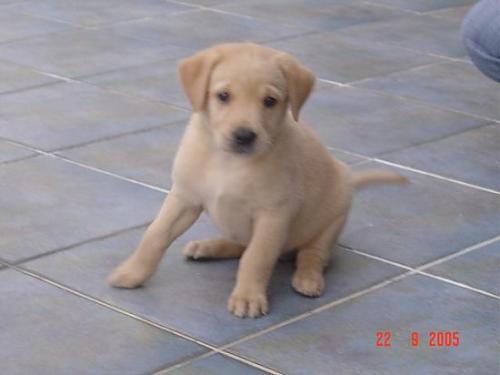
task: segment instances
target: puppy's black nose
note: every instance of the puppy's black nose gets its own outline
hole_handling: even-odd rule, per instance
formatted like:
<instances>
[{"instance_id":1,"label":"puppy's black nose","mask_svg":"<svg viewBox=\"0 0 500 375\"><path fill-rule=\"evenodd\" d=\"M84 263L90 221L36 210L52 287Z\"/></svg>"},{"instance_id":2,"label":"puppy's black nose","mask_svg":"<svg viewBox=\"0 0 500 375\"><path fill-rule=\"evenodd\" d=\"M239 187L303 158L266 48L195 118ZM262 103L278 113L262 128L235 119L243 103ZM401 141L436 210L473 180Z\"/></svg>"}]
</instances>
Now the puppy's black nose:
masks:
<instances>
[{"instance_id":1,"label":"puppy's black nose","mask_svg":"<svg viewBox=\"0 0 500 375\"><path fill-rule=\"evenodd\" d=\"M247 128L237 128L233 133L234 140L237 145L240 146L248 146L252 144L255 140L257 136L257 134L253 131Z\"/></svg>"}]
</instances>

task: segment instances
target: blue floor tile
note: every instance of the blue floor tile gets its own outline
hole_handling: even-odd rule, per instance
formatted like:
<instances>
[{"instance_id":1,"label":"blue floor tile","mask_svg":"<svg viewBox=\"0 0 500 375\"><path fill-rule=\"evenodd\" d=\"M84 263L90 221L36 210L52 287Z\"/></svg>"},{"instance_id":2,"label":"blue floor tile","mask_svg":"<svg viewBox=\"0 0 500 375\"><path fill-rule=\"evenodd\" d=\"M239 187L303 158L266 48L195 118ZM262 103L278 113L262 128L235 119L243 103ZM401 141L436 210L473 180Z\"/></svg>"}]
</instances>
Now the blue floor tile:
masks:
<instances>
[{"instance_id":1,"label":"blue floor tile","mask_svg":"<svg viewBox=\"0 0 500 375\"><path fill-rule=\"evenodd\" d=\"M108 92L84 83L62 83L0 96L0 136L24 143L45 150L53 150L94 141L119 134L168 124L189 117L186 112L171 107L166 104L134 100L126 96ZM27 107L32 110L26 112Z\"/></svg>"},{"instance_id":2,"label":"blue floor tile","mask_svg":"<svg viewBox=\"0 0 500 375\"><path fill-rule=\"evenodd\" d=\"M405 172L399 169L391 169L407 176L411 180L407 186L376 186L368 187L356 194L348 223L340 239L341 244L411 266L418 266L489 239L498 235L500 224L498 213L500 209L500 201L497 194L474 189L420 174ZM375 163L365 163L358 169L384 169L383 165Z\"/></svg>"},{"instance_id":3,"label":"blue floor tile","mask_svg":"<svg viewBox=\"0 0 500 375\"><path fill-rule=\"evenodd\" d=\"M383 5L397 7L403 9L424 12L433 10L466 5L472 6L477 0L371 0L371 2Z\"/></svg>"},{"instance_id":4,"label":"blue floor tile","mask_svg":"<svg viewBox=\"0 0 500 375\"><path fill-rule=\"evenodd\" d=\"M304 107L301 117L303 121L314 129L325 144L342 149L366 155L373 156L442 138L462 131L488 124L489 121L451 112L446 110L431 107L425 104L402 98L398 98L362 89L333 86L329 89L319 90L313 94L310 100Z\"/></svg>"},{"instance_id":5,"label":"blue floor tile","mask_svg":"<svg viewBox=\"0 0 500 375\"><path fill-rule=\"evenodd\" d=\"M35 155L34 153L24 148L19 147L5 141L0 141L0 163L12 161L30 156Z\"/></svg>"},{"instance_id":6,"label":"blue floor tile","mask_svg":"<svg viewBox=\"0 0 500 375\"><path fill-rule=\"evenodd\" d=\"M134 375L149 372L187 359L191 356L203 353L206 349L198 345L73 295L35 279L11 270L1 270L0 275L0 312L2 329L0 331L0 360L2 373L12 375L38 374L42 375L91 374L99 375L126 374Z\"/></svg>"},{"instance_id":7,"label":"blue floor tile","mask_svg":"<svg viewBox=\"0 0 500 375\"><path fill-rule=\"evenodd\" d=\"M496 124L491 124L442 139L381 156L384 159L458 180L494 190L500 191L500 154L499 150L500 140L500 127Z\"/></svg>"},{"instance_id":8,"label":"blue floor tile","mask_svg":"<svg viewBox=\"0 0 500 375\"><path fill-rule=\"evenodd\" d=\"M33 36L51 33L67 29L72 29L71 25L28 15L21 12L13 11L13 7L4 7L0 13L0 43L25 39Z\"/></svg>"},{"instance_id":9,"label":"blue floor tile","mask_svg":"<svg viewBox=\"0 0 500 375\"><path fill-rule=\"evenodd\" d=\"M58 153L76 161L95 166L114 173L143 182L169 189L172 185L170 176L174 158L182 136L187 125L185 121L149 131L127 135L83 146L62 151Z\"/></svg>"},{"instance_id":10,"label":"blue floor tile","mask_svg":"<svg viewBox=\"0 0 500 375\"><path fill-rule=\"evenodd\" d=\"M32 69L5 61L0 61L0 77L2 77L0 81L0 94L4 94L6 93L38 86L59 81L55 78L39 73Z\"/></svg>"},{"instance_id":11,"label":"blue floor tile","mask_svg":"<svg viewBox=\"0 0 500 375\"><path fill-rule=\"evenodd\" d=\"M466 51L461 40L460 34L461 20L457 19L418 15L408 15L394 20L388 20L357 26L351 28L338 31L338 34L347 35L352 38L356 38L374 44L380 43L390 46L408 49L425 53L448 57L463 58L466 56Z\"/></svg>"},{"instance_id":12,"label":"blue floor tile","mask_svg":"<svg viewBox=\"0 0 500 375\"><path fill-rule=\"evenodd\" d=\"M426 272L451 279L486 291L500 296L500 276L499 272L500 262L500 242L497 241L466 254L457 257L427 269Z\"/></svg>"},{"instance_id":13,"label":"blue floor tile","mask_svg":"<svg viewBox=\"0 0 500 375\"><path fill-rule=\"evenodd\" d=\"M498 370L497 354L499 349L498 337L499 333L498 301L464 289L421 276L412 276L406 279L362 297L345 303L238 345L230 350L289 375L330 374L334 372L340 374L358 373L363 374L427 374L496 374ZM432 331L458 332L458 346L437 346L442 343ZM390 343L390 347L377 347L377 332L389 332L391 338L386 342L384 333L382 343ZM419 345L414 347L411 343L411 332L419 333Z\"/></svg>"},{"instance_id":14,"label":"blue floor tile","mask_svg":"<svg viewBox=\"0 0 500 375\"><path fill-rule=\"evenodd\" d=\"M313 34L275 42L269 43L271 47L291 53L320 78L345 83L405 70L422 65L440 61L440 59L418 52L385 44L378 43L351 35L347 32L343 34L339 32L325 32L317 34Z\"/></svg>"},{"instance_id":15,"label":"blue floor tile","mask_svg":"<svg viewBox=\"0 0 500 375\"><path fill-rule=\"evenodd\" d=\"M472 64L463 62L448 62L448 63L432 65L420 69L392 74L384 77L370 79L359 84L359 86L385 91L393 94L415 99L435 106L439 106L461 112L475 115L479 117L500 120L500 92L497 83L485 77Z\"/></svg>"},{"instance_id":16,"label":"blue floor tile","mask_svg":"<svg viewBox=\"0 0 500 375\"><path fill-rule=\"evenodd\" d=\"M164 372L161 372L157 375L234 375L238 374L251 375L260 375L269 373L256 368L218 354L203 359L197 360L184 366L172 370L168 370Z\"/></svg>"},{"instance_id":17,"label":"blue floor tile","mask_svg":"<svg viewBox=\"0 0 500 375\"><path fill-rule=\"evenodd\" d=\"M225 14L208 10L201 10L170 16L161 16L118 24L111 27L113 31L125 36L132 35L137 38L157 44L169 44L196 50L208 47L217 43L242 41L263 42L302 34L308 30L299 27L289 26L233 14Z\"/></svg>"},{"instance_id":18,"label":"blue floor tile","mask_svg":"<svg viewBox=\"0 0 500 375\"><path fill-rule=\"evenodd\" d=\"M85 27L92 27L119 22L161 14L166 14L180 12L193 8L177 3L159 0L143 0L139 1L131 0L108 0L104 1L94 0L81 1L77 0L67 0L63 1L53 0L44 0L42 1L21 1L20 3L10 7L10 9L39 17L50 19L59 20L69 24Z\"/></svg>"},{"instance_id":19,"label":"blue floor tile","mask_svg":"<svg viewBox=\"0 0 500 375\"><path fill-rule=\"evenodd\" d=\"M327 0L315 1L313 6L308 2L301 0L277 0L271 1L257 0L255 1L236 1L215 7L218 9L234 12L283 24L289 24L298 26L312 30L330 31L355 25L389 19L404 15L405 13L397 9L384 8L364 1L356 0L347 0L335 1Z\"/></svg>"},{"instance_id":20,"label":"blue floor tile","mask_svg":"<svg viewBox=\"0 0 500 375\"><path fill-rule=\"evenodd\" d=\"M48 157L37 157L0 165L0 195L3 201L9 203L2 206L2 216L9 219L0 221L0 257L12 262L18 261L24 258L35 256L83 241L142 224L152 220L163 199L163 194L143 187L73 165L66 162Z\"/></svg>"},{"instance_id":21,"label":"blue floor tile","mask_svg":"<svg viewBox=\"0 0 500 375\"><path fill-rule=\"evenodd\" d=\"M183 57L190 54L191 50L163 43L158 43L137 39L129 35L119 35L110 30L105 31L93 29L72 29L72 30L42 35L24 39L20 41L0 44L0 59L35 68L42 71L66 77L75 77L85 75L95 74L120 68L143 64L162 59Z\"/></svg>"}]
</instances>

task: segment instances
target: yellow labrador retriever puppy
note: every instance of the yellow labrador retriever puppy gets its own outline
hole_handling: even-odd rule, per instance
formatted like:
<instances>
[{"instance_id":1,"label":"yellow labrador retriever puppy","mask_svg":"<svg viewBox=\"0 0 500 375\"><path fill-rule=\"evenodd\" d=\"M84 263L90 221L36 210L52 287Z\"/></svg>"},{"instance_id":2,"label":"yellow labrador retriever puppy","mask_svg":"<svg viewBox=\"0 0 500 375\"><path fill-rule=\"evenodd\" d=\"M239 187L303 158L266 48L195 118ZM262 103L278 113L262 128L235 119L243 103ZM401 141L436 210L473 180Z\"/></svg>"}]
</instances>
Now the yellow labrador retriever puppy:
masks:
<instances>
[{"instance_id":1,"label":"yellow labrador retriever puppy","mask_svg":"<svg viewBox=\"0 0 500 375\"><path fill-rule=\"evenodd\" d=\"M173 168L173 185L157 217L148 228L136 251L110 275L109 282L116 287L133 288L142 284L152 276L169 245L193 224L205 209L223 234L222 238L190 242L183 250L186 258L241 258L235 286L228 302L228 310L240 317L256 317L269 311L266 290L274 266L280 255L287 251L296 251L296 270L292 280L293 289L306 296L319 296L324 290L323 270L329 261L330 252L346 220L354 187L374 182L404 182L404 177L388 172L368 172L353 174L345 164L334 159L309 128L298 121L299 111L311 92L314 82L314 75L288 54L250 43L220 44L180 61L179 72L183 88L193 108L193 113L179 148Z\"/></svg>"}]
</instances>

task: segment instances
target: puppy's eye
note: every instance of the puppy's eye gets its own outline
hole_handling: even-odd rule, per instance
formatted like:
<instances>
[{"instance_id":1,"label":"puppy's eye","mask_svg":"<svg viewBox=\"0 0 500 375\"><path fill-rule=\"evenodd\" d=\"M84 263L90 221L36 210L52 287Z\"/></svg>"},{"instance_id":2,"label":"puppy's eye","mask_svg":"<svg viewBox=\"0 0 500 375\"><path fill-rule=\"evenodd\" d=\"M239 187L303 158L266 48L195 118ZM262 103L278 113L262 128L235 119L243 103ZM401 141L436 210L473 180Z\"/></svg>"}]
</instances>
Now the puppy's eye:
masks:
<instances>
[{"instance_id":1,"label":"puppy's eye","mask_svg":"<svg viewBox=\"0 0 500 375\"><path fill-rule=\"evenodd\" d=\"M274 97L268 96L264 98L263 102L264 106L270 108L275 106L277 102L277 101Z\"/></svg>"},{"instance_id":2,"label":"puppy's eye","mask_svg":"<svg viewBox=\"0 0 500 375\"><path fill-rule=\"evenodd\" d=\"M230 98L230 96L229 92L225 91L224 91L217 93L217 97L220 102L225 103L229 102Z\"/></svg>"}]
</instances>

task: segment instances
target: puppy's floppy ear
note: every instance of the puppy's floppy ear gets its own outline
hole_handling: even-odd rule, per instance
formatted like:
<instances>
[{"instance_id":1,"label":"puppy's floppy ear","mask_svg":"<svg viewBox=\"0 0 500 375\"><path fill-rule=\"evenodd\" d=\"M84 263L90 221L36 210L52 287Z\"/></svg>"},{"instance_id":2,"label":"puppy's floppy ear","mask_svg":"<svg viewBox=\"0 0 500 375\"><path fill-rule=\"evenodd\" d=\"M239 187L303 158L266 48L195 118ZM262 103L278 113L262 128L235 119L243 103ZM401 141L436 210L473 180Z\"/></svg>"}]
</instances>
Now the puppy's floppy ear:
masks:
<instances>
[{"instance_id":1,"label":"puppy's floppy ear","mask_svg":"<svg viewBox=\"0 0 500 375\"><path fill-rule=\"evenodd\" d=\"M206 105L206 100L210 75L215 65L219 59L219 55L216 49L210 48L197 53L190 57L181 60L178 65L178 71L183 89L191 104L194 112L203 111Z\"/></svg>"},{"instance_id":2,"label":"puppy's floppy ear","mask_svg":"<svg viewBox=\"0 0 500 375\"><path fill-rule=\"evenodd\" d=\"M286 79L287 83L288 94L292 115L296 122L298 119L299 113L301 108L307 99L314 85L315 79L313 73L303 66L293 57L285 53L280 53L277 57L278 64Z\"/></svg>"}]
</instances>

